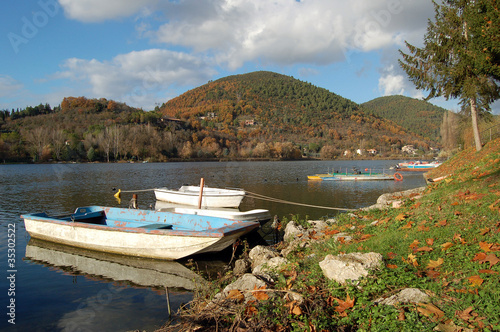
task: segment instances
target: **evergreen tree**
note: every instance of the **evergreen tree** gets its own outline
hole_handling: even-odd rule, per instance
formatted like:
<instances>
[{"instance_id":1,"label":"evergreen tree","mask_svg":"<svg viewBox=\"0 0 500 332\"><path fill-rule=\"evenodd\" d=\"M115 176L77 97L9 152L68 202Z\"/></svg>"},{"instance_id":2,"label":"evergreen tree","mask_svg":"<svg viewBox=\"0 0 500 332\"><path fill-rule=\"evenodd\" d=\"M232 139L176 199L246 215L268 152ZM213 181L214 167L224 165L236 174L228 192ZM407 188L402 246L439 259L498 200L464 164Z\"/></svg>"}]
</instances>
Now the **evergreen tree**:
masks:
<instances>
[{"instance_id":1,"label":"evergreen tree","mask_svg":"<svg viewBox=\"0 0 500 332\"><path fill-rule=\"evenodd\" d=\"M464 108L470 107L476 150L480 150L482 145L479 134L478 123L478 114L482 109L485 113L490 111L489 105L500 97L500 89L498 85L500 74L500 49L499 28L500 24L497 0L443 0L441 5L434 1L435 11L435 22L429 21L423 48L419 48L406 42L410 55L400 50L402 58L399 62L417 88L430 91L427 99L442 96L446 98L459 98L461 103Z\"/></svg>"}]
</instances>

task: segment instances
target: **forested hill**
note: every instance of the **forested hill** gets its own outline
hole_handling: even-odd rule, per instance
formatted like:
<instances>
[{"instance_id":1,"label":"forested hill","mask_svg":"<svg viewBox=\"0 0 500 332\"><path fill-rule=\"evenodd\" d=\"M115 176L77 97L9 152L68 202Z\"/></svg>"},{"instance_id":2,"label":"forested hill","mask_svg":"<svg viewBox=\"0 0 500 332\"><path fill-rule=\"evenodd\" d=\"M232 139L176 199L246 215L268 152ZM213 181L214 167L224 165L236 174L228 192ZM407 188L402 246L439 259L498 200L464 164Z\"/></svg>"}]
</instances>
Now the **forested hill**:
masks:
<instances>
[{"instance_id":1,"label":"forested hill","mask_svg":"<svg viewBox=\"0 0 500 332\"><path fill-rule=\"evenodd\" d=\"M303 145L305 143L321 146L329 145L335 149L385 149L398 148L406 144L413 144L424 149L429 148L429 142L389 120L363 111L358 104L329 91L291 77L271 72L261 71L240 75L230 76L211 82L187 92L163 104L160 109L165 115L183 119L190 119L194 123L198 117L204 117L199 126L206 128L214 128L241 136L247 135L264 142L280 141L288 141Z\"/></svg>"},{"instance_id":2,"label":"forested hill","mask_svg":"<svg viewBox=\"0 0 500 332\"><path fill-rule=\"evenodd\" d=\"M443 116L445 109L431 104L425 101L403 96L389 96L377 98L360 105L365 111L393 121L408 130L434 141L439 141L440 135L440 127L443 120Z\"/></svg>"}]
</instances>

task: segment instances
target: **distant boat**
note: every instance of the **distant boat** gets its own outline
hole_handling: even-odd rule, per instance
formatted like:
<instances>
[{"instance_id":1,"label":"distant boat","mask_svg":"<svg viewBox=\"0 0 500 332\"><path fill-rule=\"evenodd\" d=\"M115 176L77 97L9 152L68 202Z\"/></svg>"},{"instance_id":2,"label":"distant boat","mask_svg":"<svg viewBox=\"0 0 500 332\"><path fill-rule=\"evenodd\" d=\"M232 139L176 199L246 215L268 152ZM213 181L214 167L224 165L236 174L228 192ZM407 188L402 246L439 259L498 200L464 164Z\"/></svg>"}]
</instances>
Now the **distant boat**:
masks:
<instances>
[{"instance_id":1,"label":"distant boat","mask_svg":"<svg viewBox=\"0 0 500 332\"><path fill-rule=\"evenodd\" d=\"M337 181L371 181L390 180L394 180L401 181L403 178L401 174L397 173L393 175L387 174L384 172L378 172L371 169L365 169L364 171L360 171L354 168L351 172L347 171L343 171L327 173L323 174L317 174L308 176L309 180Z\"/></svg>"},{"instance_id":2,"label":"distant boat","mask_svg":"<svg viewBox=\"0 0 500 332\"><path fill-rule=\"evenodd\" d=\"M198 286L203 285L207 282L192 270L179 263L174 261L158 260L112 254L73 247L31 238L26 247L26 258L34 262L55 268L67 274L88 276L94 278L110 279L117 282L124 282L135 286L161 288L171 288L189 290L193 290Z\"/></svg>"},{"instance_id":3,"label":"distant boat","mask_svg":"<svg viewBox=\"0 0 500 332\"><path fill-rule=\"evenodd\" d=\"M414 162L407 162L399 163L396 165L396 169L400 171L425 171L433 169L440 166L442 163L434 161L432 162L420 161L416 161Z\"/></svg>"},{"instance_id":4,"label":"distant boat","mask_svg":"<svg viewBox=\"0 0 500 332\"><path fill-rule=\"evenodd\" d=\"M196 254L221 251L234 243L236 239L260 227L259 222L183 213L148 210L130 209L96 206L78 207L73 214L58 216L49 216L45 212L20 215L24 220L26 230L31 237L72 246L110 253L150 258L174 260Z\"/></svg>"},{"instance_id":5,"label":"distant boat","mask_svg":"<svg viewBox=\"0 0 500 332\"><path fill-rule=\"evenodd\" d=\"M202 193L201 207L222 208L232 207L237 208L240 204L246 194L244 190L238 189L227 189L215 188L204 186ZM157 200L169 202L184 205L195 206L199 206L200 190L200 186L181 186L178 190L174 190L166 188L158 188L154 189L155 196Z\"/></svg>"}]
</instances>

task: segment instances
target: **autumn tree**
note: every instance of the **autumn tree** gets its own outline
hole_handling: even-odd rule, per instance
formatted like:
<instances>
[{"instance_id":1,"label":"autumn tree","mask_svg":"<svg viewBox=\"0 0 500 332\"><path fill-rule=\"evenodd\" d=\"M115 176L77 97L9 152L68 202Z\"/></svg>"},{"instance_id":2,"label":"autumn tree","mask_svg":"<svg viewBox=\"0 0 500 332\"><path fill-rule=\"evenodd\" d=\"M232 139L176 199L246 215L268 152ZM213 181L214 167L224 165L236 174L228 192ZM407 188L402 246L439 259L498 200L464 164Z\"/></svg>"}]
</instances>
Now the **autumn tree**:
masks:
<instances>
[{"instance_id":1,"label":"autumn tree","mask_svg":"<svg viewBox=\"0 0 500 332\"><path fill-rule=\"evenodd\" d=\"M463 108L470 108L476 150L480 150L482 146L478 125L478 115L479 111L490 112L489 105L500 97L500 90L498 84L500 77L500 32L500 25L499 14L496 0L443 0L440 5L434 1L435 13L435 22L429 21L422 49L405 42L410 54L400 51L402 58L399 62L417 88L429 91L428 99L441 96L448 100L450 98L459 98Z\"/></svg>"}]
</instances>

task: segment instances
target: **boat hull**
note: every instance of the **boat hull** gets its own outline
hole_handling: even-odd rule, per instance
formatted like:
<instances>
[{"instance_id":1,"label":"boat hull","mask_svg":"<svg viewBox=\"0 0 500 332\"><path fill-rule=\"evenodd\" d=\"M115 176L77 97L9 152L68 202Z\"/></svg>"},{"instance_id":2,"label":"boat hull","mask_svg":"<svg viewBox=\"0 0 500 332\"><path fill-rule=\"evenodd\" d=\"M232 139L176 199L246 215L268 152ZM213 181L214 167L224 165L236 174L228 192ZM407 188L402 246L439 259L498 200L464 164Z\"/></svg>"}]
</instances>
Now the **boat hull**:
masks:
<instances>
[{"instance_id":1,"label":"boat hull","mask_svg":"<svg viewBox=\"0 0 500 332\"><path fill-rule=\"evenodd\" d=\"M237 190L223 189L204 187L203 190L201 204L202 207L220 208L238 208L245 195L245 191L241 190ZM198 206L200 202L200 186L184 186L177 190L172 190L165 188L157 188L154 190L156 199L162 201L191 206Z\"/></svg>"},{"instance_id":2,"label":"boat hull","mask_svg":"<svg viewBox=\"0 0 500 332\"><path fill-rule=\"evenodd\" d=\"M260 223L248 221L237 221L229 219L165 212L111 208L103 208L106 213L106 224L96 224L74 221L68 221L46 216L45 214L32 214L20 216L24 219L26 231L34 238L97 251L132 256L173 260L201 253L218 252L228 247L239 237L259 227ZM171 229L161 229L154 226L160 224L173 225Z\"/></svg>"}]
</instances>

